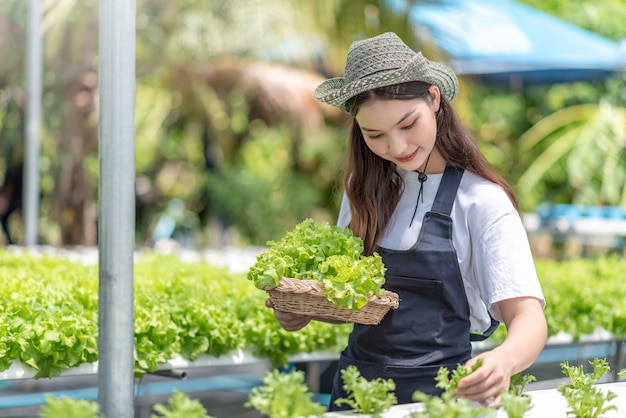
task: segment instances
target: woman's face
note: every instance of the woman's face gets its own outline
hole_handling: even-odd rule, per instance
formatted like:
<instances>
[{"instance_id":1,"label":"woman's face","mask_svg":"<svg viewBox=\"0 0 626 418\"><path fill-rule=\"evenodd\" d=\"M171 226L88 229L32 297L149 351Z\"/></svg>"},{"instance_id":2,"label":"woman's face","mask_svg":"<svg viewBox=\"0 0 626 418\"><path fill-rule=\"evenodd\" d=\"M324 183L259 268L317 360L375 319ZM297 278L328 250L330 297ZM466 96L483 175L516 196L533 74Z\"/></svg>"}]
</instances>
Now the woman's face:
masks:
<instances>
[{"instance_id":1,"label":"woman's face","mask_svg":"<svg viewBox=\"0 0 626 418\"><path fill-rule=\"evenodd\" d=\"M362 104L356 114L356 118L367 146L374 153L384 159L393 162L401 168L408 171L423 170L427 159L434 147L437 130L436 121L436 112L439 108L440 102L439 89L435 86L431 86L429 90L433 101L421 99L401 100L373 99ZM429 161L429 168L433 167L433 155ZM437 158L440 159L439 153L435 151Z\"/></svg>"}]
</instances>

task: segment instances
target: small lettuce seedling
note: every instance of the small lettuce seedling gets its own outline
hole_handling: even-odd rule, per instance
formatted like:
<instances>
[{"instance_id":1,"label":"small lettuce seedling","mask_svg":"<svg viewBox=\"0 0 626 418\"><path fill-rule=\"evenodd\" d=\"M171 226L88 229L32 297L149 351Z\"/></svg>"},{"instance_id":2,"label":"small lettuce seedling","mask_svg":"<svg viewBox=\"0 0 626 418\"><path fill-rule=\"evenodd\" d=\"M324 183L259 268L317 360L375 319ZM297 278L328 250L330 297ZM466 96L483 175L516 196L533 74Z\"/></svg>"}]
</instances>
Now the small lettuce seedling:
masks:
<instances>
[{"instance_id":1,"label":"small lettuce seedling","mask_svg":"<svg viewBox=\"0 0 626 418\"><path fill-rule=\"evenodd\" d=\"M301 371L281 372L275 369L267 373L262 378L262 385L253 388L244 406L253 408L266 415L270 418L292 418L299 417L322 416L326 411L326 407L312 400L313 395L304 381L304 373Z\"/></svg>"},{"instance_id":2,"label":"small lettuce seedling","mask_svg":"<svg viewBox=\"0 0 626 418\"><path fill-rule=\"evenodd\" d=\"M616 406L607 404L617 396L614 392L601 390L593 385L611 369L606 359L595 358L590 363L594 370L589 374L584 373L582 366L571 366L566 362L561 363L562 372L569 377L571 382L570 384L563 384L559 386L558 390L565 398L570 409L566 413L575 415L578 418L596 418L605 413L612 410L617 410Z\"/></svg>"},{"instance_id":3,"label":"small lettuce seedling","mask_svg":"<svg viewBox=\"0 0 626 418\"><path fill-rule=\"evenodd\" d=\"M461 418L494 417L496 413L494 409L477 405L466 398L457 398L456 393L458 389L458 384L460 380L482 366L482 361L478 360L471 369L467 369L464 365L460 365L450 373L446 367L440 368L435 379L437 382L436 386L444 390L440 397L427 394L417 390L413 395L413 400L423 403L424 407L424 411L411 413L411 418L429 418L433 417L452 418Z\"/></svg>"},{"instance_id":4,"label":"small lettuce seedling","mask_svg":"<svg viewBox=\"0 0 626 418\"><path fill-rule=\"evenodd\" d=\"M208 415L206 410L199 400L190 398L187 394L179 390L175 389L173 394L168 400L167 405L159 403L155 404L153 408L159 415L152 414L150 418L213 418Z\"/></svg>"},{"instance_id":5,"label":"small lettuce seedling","mask_svg":"<svg viewBox=\"0 0 626 418\"><path fill-rule=\"evenodd\" d=\"M335 405L347 404L356 412L364 414L369 414L374 418L378 417L389 408L397 403L397 398L393 392L396 387L395 382L391 379L387 379L377 378L372 380L368 380L362 376L356 367L352 365L341 371L341 376L343 380L343 386L348 394L348 398L340 398L335 401Z\"/></svg>"},{"instance_id":6,"label":"small lettuce seedling","mask_svg":"<svg viewBox=\"0 0 626 418\"><path fill-rule=\"evenodd\" d=\"M46 396L46 403L42 405L39 415L40 418L64 418L68 417L79 418L101 418L102 416L99 412L99 404L95 401L84 399L78 399L66 397L57 398L52 396Z\"/></svg>"},{"instance_id":7,"label":"small lettuce seedling","mask_svg":"<svg viewBox=\"0 0 626 418\"><path fill-rule=\"evenodd\" d=\"M509 391L501 394L501 406L507 415L508 418L523 418L527 411L532 410L531 398L523 394L526 386L529 383L536 380L535 376L528 374L524 375L518 374L512 375L510 383Z\"/></svg>"}]
</instances>

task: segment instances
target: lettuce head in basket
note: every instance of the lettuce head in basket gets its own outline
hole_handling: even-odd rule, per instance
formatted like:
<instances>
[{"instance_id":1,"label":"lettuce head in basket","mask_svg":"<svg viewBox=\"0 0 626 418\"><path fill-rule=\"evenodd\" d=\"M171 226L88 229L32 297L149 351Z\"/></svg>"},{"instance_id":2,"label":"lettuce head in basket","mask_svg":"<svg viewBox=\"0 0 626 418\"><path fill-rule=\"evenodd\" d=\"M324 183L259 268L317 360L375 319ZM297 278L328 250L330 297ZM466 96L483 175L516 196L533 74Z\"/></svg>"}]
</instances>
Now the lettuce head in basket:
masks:
<instances>
[{"instance_id":1,"label":"lettuce head in basket","mask_svg":"<svg viewBox=\"0 0 626 418\"><path fill-rule=\"evenodd\" d=\"M385 282L385 268L380 255L363 256L363 241L348 228L343 228L327 223L317 223L310 219L305 219L279 241L268 241L268 250L258 255L256 263L250 269L247 276L259 288L265 290L276 287L283 278L291 278L305 280L312 280L323 283L325 297L338 307L358 310L365 306L372 297L381 296L386 292L382 287Z\"/></svg>"}]
</instances>

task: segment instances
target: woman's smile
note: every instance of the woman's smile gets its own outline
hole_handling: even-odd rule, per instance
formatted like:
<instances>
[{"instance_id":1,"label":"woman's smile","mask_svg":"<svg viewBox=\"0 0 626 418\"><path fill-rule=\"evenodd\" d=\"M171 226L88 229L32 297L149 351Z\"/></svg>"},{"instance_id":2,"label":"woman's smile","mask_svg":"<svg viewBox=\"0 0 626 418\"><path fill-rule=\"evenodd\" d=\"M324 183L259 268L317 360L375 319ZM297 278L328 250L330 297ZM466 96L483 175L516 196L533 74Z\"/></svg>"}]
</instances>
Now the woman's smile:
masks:
<instances>
[{"instance_id":1,"label":"woman's smile","mask_svg":"<svg viewBox=\"0 0 626 418\"><path fill-rule=\"evenodd\" d=\"M414 151L414 152L406 156L402 157L396 157L396 160L400 163L407 163L414 159L414 158L417 154L417 150Z\"/></svg>"}]
</instances>

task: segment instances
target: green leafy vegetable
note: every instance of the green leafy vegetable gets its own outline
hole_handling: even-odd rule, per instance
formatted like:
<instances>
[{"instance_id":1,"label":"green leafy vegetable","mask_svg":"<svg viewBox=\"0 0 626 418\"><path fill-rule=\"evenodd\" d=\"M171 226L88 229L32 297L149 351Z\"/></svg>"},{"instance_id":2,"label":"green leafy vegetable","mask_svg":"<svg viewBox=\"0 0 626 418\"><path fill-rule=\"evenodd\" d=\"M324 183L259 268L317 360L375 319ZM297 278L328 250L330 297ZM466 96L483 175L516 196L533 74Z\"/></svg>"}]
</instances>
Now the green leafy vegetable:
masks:
<instances>
[{"instance_id":1,"label":"green leafy vegetable","mask_svg":"<svg viewBox=\"0 0 626 418\"><path fill-rule=\"evenodd\" d=\"M531 397L526 396L517 395L511 392L501 393L501 405L502 409L506 412L508 418L523 418L527 411L532 410Z\"/></svg>"},{"instance_id":2,"label":"green leafy vegetable","mask_svg":"<svg viewBox=\"0 0 626 418\"><path fill-rule=\"evenodd\" d=\"M297 333L287 332L276 322L271 311L262 305L266 295L250 285L245 274L235 274L201 261L184 261L177 257L143 253L135 263L134 338L135 374L139 376L157 369L168 361L179 356L192 361L202 354L217 357L230 353L239 353L243 350L268 359L277 367L287 365L287 356L316 351L339 352L346 343L352 324L334 325L316 321ZM8 369L15 361L32 368L36 379L61 375L63 370L97 361L98 317L98 270L96 265L87 265L64 258L0 250L0 372Z\"/></svg>"},{"instance_id":3,"label":"green leafy vegetable","mask_svg":"<svg viewBox=\"0 0 626 418\"><path fill-rule=\"evenodd\" d=\"M258 256L256 264L250 268L247 277L260 289L276 287L283 277L315 280L324 283L327 299L339 306L356 310L362 308L371 296L380 296L385 293L383 288L385 268L380 255L363 256L363 241L358 237L354 236L350 229L323 223L316 223L311 219L306 219L289 232L278 242L268 241L269 249Z\"/></svg>"},{"instance_id":4,"label":"green leafy vegetable","mask_svg":"<svg viewBox=\"0 0 626 418\"><path fill-rule=\"evenodd\" d=\"M18 360L34 369L36 378L58 376L62 369L68 368L95 361L97 357L97 281L89 282L84 278L90 276L96 271L91 267L69 262L65 260L44 256L38 257L2 254L0 258L0 279L2 286L0 297L0 369L4 370L10 366L13 360Z\"/></svg>"},{"instance_id":5,"label":"green leafy vegetable","mask_svg":"<svg viewBox=\"0 0 626 418\"><path fill-rule=\"evenodd\" d=\"M413 400L423 403L424 407L424 411L420 412L415 412L411 414L411 418L430 418L434 417L443 418L464 418L491 417L495 416L495 410L487 407L477 406L465 398L457 398L458 383L463 378L482 366L482 362L480 359L469 369L463 365L459 364L457 368L450 373L446 367L440 368L435 379L437 383L436 386L444 390L441 396L433 396L417 390L413 395Z\"/></svg>"},{"instance_id":6,"label":"green leafy vegetable","mask_svg":"<svg viewBox=\"0 0 626 418\"><path fill-rule=\"evenodd\" d=\"M266 415L270 418L291 418L317 416L323 415L326 411L326 407L312 400L313 394L309 392L308 386L304 383L304 373L301 371L292 371L287 373L283 373L275 369L262 377L262 385L253 388L244 406L253 408Z\"/></svg>"},{"instance_id":7,"label":"green leafy vegetable","mask_svg":"<svg viewBox=\"0 0 626 418\"><path fill-rule=\"evenodd\" d=\"M422 402L424 406L424 411L411 413L411 418L431 418L435 417L440 418L480 418L494 417L496 413L494 409L475 405L465 398L456 398L453 394L445 393L440 397L429 395L422 392L418 391L413 394L413 399L418 402Z\"/></svg>"},{"instance_id":8,"label":"green leafy vegetable","mask_svg":"<svg viewBox=\"0 0 626 418\"><path fill-rule=\"evenodd\" d=\"M590 373L585 373L582 366L571 366L566 362L561 363L562 372L569 377L571 382L570 384L561 384L557 390L566 398L569 407L568 414L573 414L578 418L596 418L606 412L613 410L617 410L616 406L607 404L618 396L610 391L603 391L594 385L602 376L611 369L606 359L595 358L590 363L594 370Z\"/></svg>"},{"instance_id":9,"label":"green leafy vegetable","mask_svg":"<svg viewBox=\"0 0 626 418\"><path fill-rule=\"evenodd\" d=\"M46 403L42 405L39 415L40 418L100 418L99 409L99 404L95 401L71 398L56 398L52 396L46 396ZM153 409L161 415L151 415L151 418L213 418L208 415L206 410L199 401L190 399L188 395L176 389L173 395L169 397L167 406L159 403L155 404Z\"/></svg>"},{"instance_id":10,"label":"green leafy vegetable","mask_svg":"<svg viewBox=\"0 0 626 418\"><path fill-rule=\"evenodd\" d=\"M168 400L168 404L166 405L159 403L155 404L152 409L161 415L152 414L150 418L213 418L207 415L207 411L199 401L195 399L190 399L186 393L175 389L173 394Z\"/></svg>"},{"instance_id":11,"label":"green leafy vegetable","mask_svg":"<svg viewBox=\"0 0 626 418\"><path fill-rule=\"evenodd\" d=\"M436 386L442 389L447 393L456 394L458 388L458 384L460 380L469 375L480 367L482 366L482 360L478 359L476 363L469 369L463 365L459 364L455 370L450 373L446 367L441 367L438 371L438 373L435 379L437 382Z\"/></svg>"},{"instance_id":12,"label":"green leafy vegetable","mask_svg":"<svg viewBox=\"0 0 626 418\"><path fill-rule=\"evenodd\" d=\"M325 286L325 295L328 300L334 301L336 306L355 309L360 309L366 305L371 295L381 296L385 290L381 288L385 281L382 260L379 256L363 257L356 260L344 255L335 255L330 257L319 265L319 269L323 276L323 282Z\"/></svg>"},{"instance_id":13,"label":"green leafy vegetable","mask_svg":"<svg viewBox=\"0 0 626 418\"><path fill-rule=\"evenodd\" d=\"M65 418L69 417L76 418L100 418L99 409L99 404L95 401L71 398L58 398L51 396L46 396L46 403L42 405L39 414L39 418Z\"/></svg>"},{"instance_id":14,"label":"green leafy vegetable","mask_svg":"<svg viewBox=\"0 0 626 418\"><path fill-rule=\"evenodd\" d=\"M387 379L377 378L369 381L363 377L355 366L352 365L341 371L341 375L343 382L343 387L348 394L348 398L340 398L335 401L336 405L346 404L357 412L364 414L370 414L375 418L388 409L397 403L397 398L393 392L396 388L395 383L392 379Z\"/></svg>"},{"instance_id":15,"label":"green leafy vegetable","mask_svg":"<svg viewBox=\"0 0 626 418\"><path fill-rule=\"evenodd\" d=\"M527 411L532 410L531 398L523 393L528 383L536 380L535 376L528 374L523 375L519 373L511 376L509 391L501 394L501 407L506 413L508 418L523 418Z\"/></svg>"},{"instance_id":16,"label":"green leafy vegetable","mask_svg":"<svg viewBox=\"0 0 626 418\"><path fill-rule=\"evenodd\" d=\"M529 383L536 381L536 376L529 374L523 374L519 373L511 376L510 382L509 393L519 396L523 395L524 390Z\"/></svg>"},{"instance_id":17,"label":"green leafy vegetable","mask_svg":"<svg viewBox=\"0 0 626 418\"><path fill-rule=\"evenodd\" d=\"M259 300L256 305L246 310L241 306L241 315L244 333L244 340L250 347L255 355L268 359L274 367L285 367L288 363L288 356L303 353L321 351L339 353L347 342L349 334L354 324L331 324L319 321L314 321L298 332L285 331L276 320L271 310L266 308L257 308L263 303Z\"/></svg>"}]
</instances>

